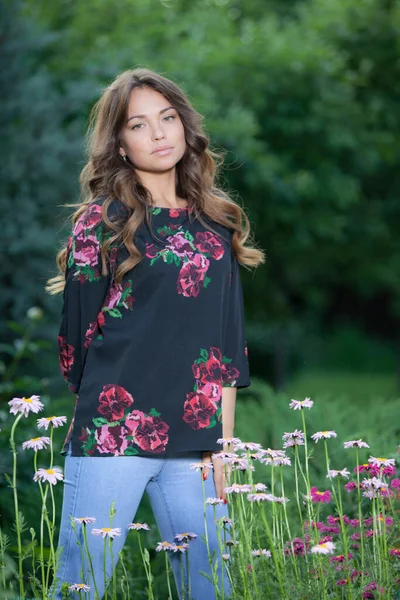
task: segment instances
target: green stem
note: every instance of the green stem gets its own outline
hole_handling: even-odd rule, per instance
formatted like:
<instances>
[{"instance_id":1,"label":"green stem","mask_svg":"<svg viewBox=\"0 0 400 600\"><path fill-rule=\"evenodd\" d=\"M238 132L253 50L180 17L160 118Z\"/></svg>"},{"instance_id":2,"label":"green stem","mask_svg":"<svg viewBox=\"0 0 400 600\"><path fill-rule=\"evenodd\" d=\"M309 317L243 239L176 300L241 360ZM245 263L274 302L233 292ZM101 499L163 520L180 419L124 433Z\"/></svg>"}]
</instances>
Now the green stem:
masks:
<instances>
[{"instance_id":1,"label":"green stem","mask_svg":"<svg viewBox=\"0 0 400 600\"><path fill-rule=\"evenodd\" d=\"M106 548L107 550L106 544L107 540L107 536L104 536L104 540L103 559L104 579L104 596L105 600L107 600L108 596L107 589L107 581L106 562Z\"/></svg>"},{"instance_id":2,"label":"green stem","mask_svg":"<svg viewBox=\"0 0 400 600\"><path fill-rule=\"evenodd\" d=\"M358 507L358 513L360 533L361 551L361 589L365 588L364 587L364 577L365 557L363 523L361 503L360 475L359 472L359 462L358 449L356 446L356 463L357 485Z\"/></svg>"},{"instance_id":3,"label":"green stem","mask_svg":"<svg viewBox=\"0 0 400 600\"><path fill-rule=\"evenodd\" d=\"M170 574L169 567L169 560L167 554L167 552L169 551L165 550L166 571L167 578L168 594L168 600L173 600L171 588L170 579L169 572Z\"/></svg>"},{"instance_id":4,"label":"green stem","mask_svg":"<svg viewBox=\"0 0 400 600\"><path fill-rule=\"evenodd\" d=\"M11 430L10 439L10 443L13 455L13 476L12 485L14 500L15 519L16 523L16 528L18 551L18 560L19 582L20 597L25 598L25 594L23 578L22 549L19 515L18 498L16 481L17 463L17 453L14 438L15 430L18 423L24 414L19 413L14 422Z\"/></svg>"},{"instance_id":5,"label":"green stem","mask_svg":"<svg viewBox=\"0 0 400 600\"><path fill-rule=\"evenodd\" d=\"M88 545L87 534L86 524L84 521L82 524L83 528L83 532L84 544L89 563L90 574L91 574L95 591L95 600L100 600L100 595L98 590L94 572L92 558L89 549Z\"/></svg>"}]
</instances>

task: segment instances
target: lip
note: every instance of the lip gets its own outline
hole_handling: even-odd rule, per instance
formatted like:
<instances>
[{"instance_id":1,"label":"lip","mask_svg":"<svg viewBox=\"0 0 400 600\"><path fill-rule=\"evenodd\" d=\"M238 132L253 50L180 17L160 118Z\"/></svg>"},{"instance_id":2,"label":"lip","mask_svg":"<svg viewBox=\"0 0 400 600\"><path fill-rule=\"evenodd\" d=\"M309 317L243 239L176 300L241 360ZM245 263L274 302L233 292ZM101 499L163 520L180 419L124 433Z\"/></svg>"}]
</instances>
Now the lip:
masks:
<instances>
[{"instance_id":1,"label":"lip","mask_svg":"<svg viewBox=\"0 0 400 600\"><path fill-rule=\"evenodd\" d=\"M165 145L158 147L155 151L154 149L153 153L160 153L168 150L172 150L174 148L171 146Z\"/></svg>"}]
</instances>

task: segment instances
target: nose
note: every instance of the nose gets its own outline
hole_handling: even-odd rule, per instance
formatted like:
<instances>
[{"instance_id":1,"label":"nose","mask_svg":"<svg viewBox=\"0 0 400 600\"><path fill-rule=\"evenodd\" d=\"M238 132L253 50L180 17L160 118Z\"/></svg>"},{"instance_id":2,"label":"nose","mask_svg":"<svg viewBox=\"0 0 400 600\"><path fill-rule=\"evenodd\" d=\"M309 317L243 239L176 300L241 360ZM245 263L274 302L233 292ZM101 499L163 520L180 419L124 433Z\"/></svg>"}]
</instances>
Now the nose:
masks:
<instances>
[{"instance_id":1,"label":"nose","mask_svg":"<svg viewBox=\"0 0 400 600\"><path fill-rule=\"evenodd\" d=\"M152 130L153 133L152 134L153 139L156 140L163 139L165 136L164 132L160 123L156 123L154 126L154 128Z\"/></svg>"}]
</instances>

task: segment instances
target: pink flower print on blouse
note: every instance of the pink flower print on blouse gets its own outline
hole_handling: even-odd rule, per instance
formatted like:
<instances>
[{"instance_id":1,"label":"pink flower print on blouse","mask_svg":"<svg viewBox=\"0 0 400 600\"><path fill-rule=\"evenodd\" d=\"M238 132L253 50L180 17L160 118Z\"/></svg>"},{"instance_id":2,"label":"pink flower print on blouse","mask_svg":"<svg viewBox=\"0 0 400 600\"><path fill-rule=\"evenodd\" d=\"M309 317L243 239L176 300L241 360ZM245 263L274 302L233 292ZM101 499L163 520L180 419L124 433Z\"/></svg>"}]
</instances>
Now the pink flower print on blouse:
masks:
<instances>
[{"instance_id":1,"label":"pink flower print on blouse","mask_svg":"<svg viewBox=\"0 0 400 600\"><path fill-rule=\"evenodd\" d=\"M126 438L128 432L126 428L117 425L110 427L107 425L103 425L95 430L96 450L102 454L112 454L115 456L124 455L126 449L128 448L129 442Z\"/></svg>"},{"instance_id":2,"label":"pink flower print on blouse","mask_svg":"<svg viewBox=\"0 0 400 600\"><path fill-rule=\"evenodd\" d=\"M202 288L206 288L212 280L207 275L211 260L219 260L223 257L225 250L218 237L210 232L198 232L194 238L190 232L181 228L176 232L172 233L173 224L171 226L158 229L159 234L166 235L167 243L163 249L159 249L153 244L146 244L145 256L150 259L150 267L161 258L166 264L180 267L177 280L177 292L185 297L197 297Z\"/></svg>"},{"instance_id":3,"label":"pink flower print on blouse","mask_svg":"<svg viewBox=\"0 0 400 600\"><path fill-rule=\"evenodd\" d=\"M95 429L82 428L82 434L79 438L82 442L81 446L85 456L93 456L96 451L102 454L111 454L115 456L124 455L133 455L138 454L138 447L150 453L159 453L165 451L168 441L168 435L169 425L161 419L160 413L153 407L148 415L140 410L130 410L134 401L132 395L120 385L114 384L106 384L99 396L98 412L103 416L92 418Z\"/></svg>"},{"instance_id":4,"label":"pink flower print on blouse","mask_svg":"<svg viewBox=\"0 0 400 600\"><path fill-rule=\"evenodd\" d=\"M218 347L212 346L209 350L202 348L200 351L200 357L195 360L192 366L192 370L195 380L193 391L187 394L183 409L184 411L183 420L190 425L192 429L197 430L205 427L209 428L215 426L222 416L222 408L221 404L222 392L222 387L233 386L240 374L239 370L231 365L231 359L223 355L221 351Z\"/></svg>"},{"instance_id":5,"label":"pink flower print on blouse","mask_svg":"<svg viewBox=\"0 0 400 600\"><path fill-rule=\"evenodd\" d=\"M175 234L167 237L169 243L165 248L172 251L174 255L178 257L182 260L186 257L188 258L192 257L195 251L191 242L186 236L184 231L179 231Z\"/></svg>"},{"instance_id":6,"label":"pink flower print on blouse","mask_svg":"<svg viewBox=\"0 0 400 600\"><path fill-rule=\"evenodd\" d=\"M85 236L87 230L93 228L100 223L101 219L101 215L102 209L100 205L94 204L90 204L86 210L78 219L75 224L73 228L73 236L77 237L80 236Z\"/></svg>"},{"instance_id":7,"label":"pink flower print on blouse","mask_svg":"<svg viewBox=\"0 0 400 600\"><path fill-rule=\"evenodd\" d=\"M88 235L84 236L75 238L75 248L73 254L74 261L77 266L88 266L93 268L98 265L98 257L100 250L100 245L99 241L95 235Z\"/></svg>"},{"instance_id":8,"label":"pink flower print on blouse","mask_svg":"<svg viewBox=\"0 0 400 600\"><path fill-rule=\"evenodd\" d=\"M111 421L116 421L124 418L125 408L131 406L134 401L132 396L122 387L117 385L108 384L104 386L99 398L99 403L98 412Z\"/></svg>"},{"instance_id":9,"label":"pink flower print on blouse","mask_svg":"<svg viewBox=\"0 0 400 600\"><path fill-rule=\"evenodd\" d=\"M223 383L223 387L233 387L240 374L239 370L228 362L226 362L221 365Z\"/></svg>"},{"instance_id":10,"label":"pink flower print on blouse","mask_svg":"<svg viewBox=\"0 0 400 600\"><path fill-rule=\"evenodd\" d=\"M183 420L190 425L192 429L197 430L203 428L209 427L216 424L211 422L211 418L216 414L217 410L215 404L201 391L188 393L186 399L184 406L184 413Z\"/></svg>"},{"instance_id":11,"label":"pink flower print on blouse","mask_svg":"<svg viewBox=\"0 0 400 600\"><path fill-rule=\"evenodd\" d=\"M195 236L195 240L194 242L197 249L202 253L208 253L210 257L216 260L220 260L224 254L224 248L222 244L214 234L208 231L204 232L197 232Z\"/></svg>"},{"instance_id":12,"label":"pink flower print on blouse","mask_svg":"<svg viewBox=\"0 0 400 600\"><path fill-rule=\"evenodd\" d=\"M161 420L159 416L155 416L151 415L143 415L143 416L134 436L135 442L143 451L158 453L165 451L166 445L168 441L168 435L169 425ZM160 414L155 411L154 410L155 415Z\"/></svg>"},{"instance_id":13,"label":"pink flower print on blouse","mask_svg":"<svg viewBox=\"0 0 400 600\"><path fill-rule=\"evenodd\" d=\"M132 293L133 282L131 278L123 283L123 285L114 281L110 287L104 306L102 307L102 311L109 313L113 317L122 318L122 313L120 309L123 308L129 310L133 310L134 300Z\"/></svg>"},{"instance_id":14,"label":"pink flower print on blouse","mask_svg":"<svg viewBox=\"0 0 400 600\"><path fill-rule=\"evenodd\" d=\"M142 411L138 410L134 410L130 412L129 412L125 419L125 425L128 429L131 436L135 435L137 429L142 421L143 416L144 418L144 414Z\"/></svg>"},{"instance_id":15,"label":"pink flower print on blouse","mask_svg":"<svg viewBox=\"0 0 400 600\"><path fill-rule=\"evenodd\" d=\"M145 256L148 258L152 259L156 258L159 253L158 249L157 248L154 243L150 244L146 243L146 249Z\"/></svg>"},{"instance_id":16,"label":"pink flower print on blouse","mask_svg":"<svg viewBox=\"0 0 400 600\"><path fill-rule=\"evenodd\" d=\"M179 273L177 285L177 289L178 293L186 297L197 297L202 287L206 287L210 281L210 278L206 278L206 274L209 267L210 261L203 255L199 254L195 254L193 258L184 263Z\"/></svg>"},{"instance_id":17,"label":"pink flower print on blouse","mask_svg":"<svg viewBox=\"0 0 400 600\"><path fill-rule=\"evenodd\" d=\"M58 351L60 365L60 369L64 379L68 380L68 375L74 363L74 347L66 342L66 337L61 335L57 337L58 343L59 353Z\"/></svg>"},{"instance_id":18,"label":"pink flower print on blouse","mask_svg":"<svg viewBox=\"0 0 400 600\"><path fill-rule=\"evenodd\" d=\"M192 367L193 375L200 385L203 385L219 381L221 377L221 357L222 359L221 351L215 347L210 347L209 351L202 349L201 352L201 358L195 361Z\"/></svg>"},{"instance_id":19,"label":"pink flower print on blouse","mask_svg":"<svg viewBox=\"0 0 400 600\"><path fill-rule=\"evenodd\" d=\"M101 337L100 333L105 322L105 317L101 310L98 314L96 321L91 322L85 334L85 338L84 347L88 348L94 336L98 334L99 339Z\"/></svg>"},{"instance_id":20,"label":"pink flower print on blouse","mask_svg":"<svg viewBox=\"0 0 400 600\"><path fill-rule=\"evenodd\" d=\"M97 281L101 278L100 252L103 233L103 227L98 225L101 221L101 207L97 205L93 204L87 208L85 213L79 217L73 227L71 241L67 244L68 256L68 267L76 266L76 269L73 274L73 278L81 283Z\"/></svg>"}]
</instances>

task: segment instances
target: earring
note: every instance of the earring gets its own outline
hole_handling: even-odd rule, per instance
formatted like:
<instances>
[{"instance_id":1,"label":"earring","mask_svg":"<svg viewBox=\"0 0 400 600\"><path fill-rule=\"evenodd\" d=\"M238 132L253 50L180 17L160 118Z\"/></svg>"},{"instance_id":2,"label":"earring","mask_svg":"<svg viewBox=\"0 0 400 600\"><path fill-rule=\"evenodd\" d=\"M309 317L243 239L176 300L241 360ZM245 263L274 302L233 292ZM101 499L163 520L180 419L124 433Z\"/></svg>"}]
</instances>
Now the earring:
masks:
<instances>
[{"instance_id":1,"label":"earring","mask_svg":"<svg viewBox=\"0 0 400 600\"><path fill-rule=\"evenodd\" d=\"M125 155L121 155L124 161L126 162L127 160L127 156L124 154Z\"/></svg>"}]
</instances>

